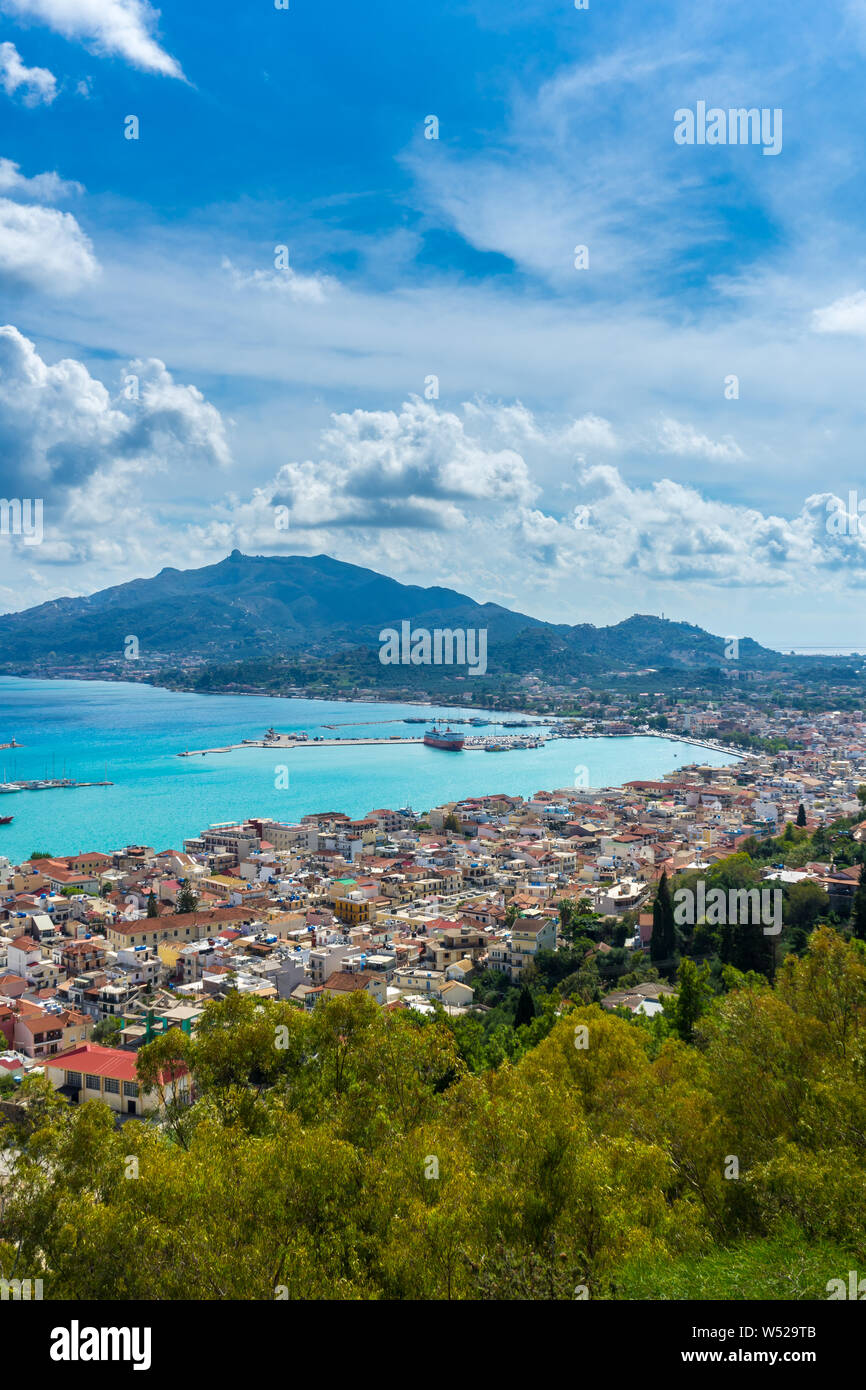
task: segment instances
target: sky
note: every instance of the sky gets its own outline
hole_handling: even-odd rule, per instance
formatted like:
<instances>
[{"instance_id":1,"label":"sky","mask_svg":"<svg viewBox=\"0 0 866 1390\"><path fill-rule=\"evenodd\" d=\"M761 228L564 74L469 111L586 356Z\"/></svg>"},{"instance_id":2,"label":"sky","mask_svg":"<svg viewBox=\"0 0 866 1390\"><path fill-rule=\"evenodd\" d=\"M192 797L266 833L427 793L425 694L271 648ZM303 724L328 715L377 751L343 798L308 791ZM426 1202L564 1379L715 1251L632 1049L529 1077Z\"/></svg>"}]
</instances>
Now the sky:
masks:
<instances>
[{"instance_id":1,"label":"sky","mask_svg":"<svg viewBox=\"0 0 866 1390\"><path fill-rule=\"evenodd\" d=\"M44 520L28 529L9 507L0 537L0 610L11 611L159 572L214 563L236 548L250 554L329 554L415 584L440 584L553 621L607 624L642 611L783 647L863 647L866 586L866 196L866 0L733 0L713 6L628 0L380 0L366 7L344 0L166 1L159 12L145 0L0 0L0 496ZM755 142L738 143L737 109L766 113Z\"/></svg>"}]
</instances>

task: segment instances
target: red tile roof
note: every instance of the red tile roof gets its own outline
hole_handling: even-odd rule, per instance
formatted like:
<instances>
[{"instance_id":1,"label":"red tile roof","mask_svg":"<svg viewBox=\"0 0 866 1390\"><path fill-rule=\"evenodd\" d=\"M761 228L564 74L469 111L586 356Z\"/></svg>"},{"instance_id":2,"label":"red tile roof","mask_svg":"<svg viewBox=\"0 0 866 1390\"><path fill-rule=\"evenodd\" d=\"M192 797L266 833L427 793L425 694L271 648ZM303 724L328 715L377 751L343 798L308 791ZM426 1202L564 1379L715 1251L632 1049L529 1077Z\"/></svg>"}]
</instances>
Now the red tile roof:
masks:
<instances>
[{"instance_id":1,"label":"red tile roof","mask_svg":"<svg viewBox=\"0 0 866 1390\"><path fill-rule=\"evenodd\" d=\"M47 1068L69 1070L110 1077L117 1080L133 1082L137 1081L136 1054L119 1049L108 1048L92 1043L87 1043L53 1057L45 1063ZM175 1075L184 1075L188 1069L182 1064L175 1069ZM172 1079L167 1068L160 1076L161 1082Z\"/></svg>"}]
</instances>

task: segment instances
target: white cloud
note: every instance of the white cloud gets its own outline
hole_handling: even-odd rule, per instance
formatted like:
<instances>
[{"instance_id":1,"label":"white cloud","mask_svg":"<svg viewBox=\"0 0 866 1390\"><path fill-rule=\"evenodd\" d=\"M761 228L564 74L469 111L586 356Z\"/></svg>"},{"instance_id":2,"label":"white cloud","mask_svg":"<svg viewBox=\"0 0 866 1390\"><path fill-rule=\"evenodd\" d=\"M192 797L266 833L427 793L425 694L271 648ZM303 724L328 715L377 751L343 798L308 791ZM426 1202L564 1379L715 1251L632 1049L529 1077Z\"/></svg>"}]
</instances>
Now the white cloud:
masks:
<instances>
[{"instance_id":1,"label":"white cloud","mask_svg":"<svg viewBox=\"0 0 866 1390\"><path fill-rule=\"evenodd\" d=\"M228 257L222 259L222 268L227 271L236 290L251 289L283 295L296 302L311 303L322 303L328 294L339 287L339 281L329 276L316 274L307 276L296 273L290 265L284 269L243 271L234 265Z\"/></svg>"},{"instance_id":2,"label":"white cloud","mask_svg":"<svg viewBox=\"0 0 866 1390\"><path fill-rule=\"evenodd\" d=\"M97 475L110 491L134 475L150 478L154 472L196 461L223 468L230 458L222 417L195 387L176 384L162 362L153 360L131 362L116 397L77 360L65 358L54 364L46 363L29 340L13 326L0 327L0 452L4 465L4 488L24 496L41 495L54 506L58 497L92 484ZM127 502L133 502L130 523L142 503L127 494ZM113 527L112 534L120 545L125 539L123 532Z\"/></svg>"},{"instance_id":3,"label":"white cloud","mask_svg":"<svg viewBox=\"0 0 866 1390\"><path fill-rule=\"evenodd\" d=\"M813 312L812 325L814 331L821 333L834 333L861 336L866 335L866 291L860 290L846 297L839 298L829 305Z\"/></svg>"},{"instance_id":4,"label":"white cloud","mask_svg":"<svg viewBox=\"0 0 866 1390\"><path fill-rule=\"evenodd\" d=\"M135 67L150 72L183 79L180 63L160 46L154 37L159 15L145 0L0 0L0 9L11 16L44 24L67 39L80 41L94 52L123 58Z\"/></svg>"},{"instance_id":5,"label":"white cloud","mask_svg":"<svg viewBox=\"0 0 866 1390\"><path fill-rule=\"evenodd\" d=\"M477 428L485 424L490 425L496 433L517 447L523 447L542 444L548 449L569 454L587 449L613 450L619 443L610 421L593 413L588 413L559 428L543 428L537 423L534 414L520 402L509 405L480 400L463 405L465 418Z\"/></svg>"},{"instance_id":6,"label":"white cloud","mask_svg":"<svg viewBox=\"0 0 866 1390\"><path fill-rule=\"evenodd\" d=\"M460 418L413 397L397 411L362 411L333 415L331 427L321 432L322 459L283 465L270 487L259 492L253 502L253 514L280 504L290 507L295 524L314 530L333 527L418 530L454 530L466 526L466 514L493 505L527 505L536 492L523 458L511 449L489 449L479 440L469 436Z\"/></svg>"},{"instance_id":7,"label":"white cloud","mask_svg":"<svg viewBox=\"0 0 866 1390\"><path fill-rule=\"evenodd\" d=\"M37 67L27 68L23 62L14 44L8 41L0 44L0 84L10 97L23 88L21 98L25 106L35 106L41 103L50 105L55 98L57 87L55 76L48 69Z\"/></svg>"},{"instance_id":8,"label":"white cloud","mask_svg":"<svg viewBox=\"0 0 866 1390\"><path fill-rule=\"evenodd\" d=\"M0 194L7 194L13 197L20 195L34 198L38 201L52 202L85 192L83 186L77 182L62 180L56 172L42 173L29 178L21 174L19 165L7 158L0 157Z\"/></svg>"},{"instance_id":9,"label":"white cloud","mask_svg":"<svg viewBox=\"0 0 866 1390\"><path fill-rule=\"evenodd\" d=\"M98 265L89 239L71 214L32 205L22 205L0 196L0 278L49 293L71 293L93 279L98 274Z\"/></svg>"},{"instance_id":10,"label":"white cloud","mask_svg":"<svg viewBox=\"0 0 866 1390\"><path fill-rule=\"evenodd\" d=\"M715 441L695 430L693 426L682 423L672 418L666 418L658 425L658 444L661 452L680 457L702 458L718 462L729 462L744 458L743 451L729 435L719 441Z\"/></svg>"}]
</instances>

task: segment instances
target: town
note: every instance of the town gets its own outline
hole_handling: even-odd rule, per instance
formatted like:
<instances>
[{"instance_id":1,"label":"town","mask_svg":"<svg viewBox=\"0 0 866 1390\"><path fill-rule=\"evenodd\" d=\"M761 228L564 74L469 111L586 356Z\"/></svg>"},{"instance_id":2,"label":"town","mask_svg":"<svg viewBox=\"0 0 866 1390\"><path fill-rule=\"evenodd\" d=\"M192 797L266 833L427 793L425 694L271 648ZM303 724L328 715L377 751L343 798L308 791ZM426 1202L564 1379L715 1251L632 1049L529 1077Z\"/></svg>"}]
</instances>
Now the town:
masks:
<instances>
[{"instance_id":1,"label":"town","mask_svg":"<svg viewBox=\"0 0 866 1390\"><path fill-rule=\"evenodd\" d=\"M424 813L379 807L356 820L336 809L310 812L293 825L253 815L241 823L210 825L175 848L131 844L111 852L40 853L17 865L0 857L0 1093L10 1097L26 1075L41 1071L72 1103L100 1098L121 1117L146 1115L160 1102L136 1077L136 1050L173 1027L193 1034L208 1003L238 993L314 1010L319 1001L363 992L382 1008L452 1019L501 1017L504 996L522 994L522 1022L537 1012L526 986L652 1019L677 989L675 952L654 939L654 909L663 883L698 885L698 902L705 902L705 883L732 886L718 871L737 858L750 864L752 886L785 895L789 950L817 919L843 925L851 916L860 879L860 843L866 833L866 715L858 710L805 715L791 709L752 729L762 735L788 733L792 747L747 752L721 769L693 762L661 778L606 788L577 784L520 797L503 793L447 802ZM743 713L735 705L724 720L717 710L690 711L685 724L694 733L736 726ZM773 941L765 958L769 975L778 963L780 942ZM701 955L699 920L684 954ZM605 734L632 731L606 720Z\"/></svg>"}]
</instances>

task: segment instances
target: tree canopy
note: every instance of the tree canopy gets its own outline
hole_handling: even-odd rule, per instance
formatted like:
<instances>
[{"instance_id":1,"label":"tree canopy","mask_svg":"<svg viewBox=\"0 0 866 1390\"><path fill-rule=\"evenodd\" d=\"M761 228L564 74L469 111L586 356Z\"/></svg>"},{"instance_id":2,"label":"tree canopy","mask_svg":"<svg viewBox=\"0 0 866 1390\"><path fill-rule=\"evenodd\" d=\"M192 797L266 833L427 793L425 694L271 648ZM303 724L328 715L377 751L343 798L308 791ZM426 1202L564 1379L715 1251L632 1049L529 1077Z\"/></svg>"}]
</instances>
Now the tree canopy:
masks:
<instances>
[{"instance_id":1,"label":"tree canopy","mask_svg":"<svg viewBox=\"0 0 866 1390\"><path fill-rule=\"evenodd\" d=\"M594 1298L824 1298L828 1276L866 1262L866 1094L862 1073L866 1042L866 945L819 926L800 957L789 953L774 980L726 966L727 993L710 993L705 966L683 959L673 1001L656 1019L616 1017L595 1004L561 1005L522 1057L474 1072L462 1055L454 1020L378 1008L363 992L321 1003L309 1014L289 1004L236 994L208 1005L192 1037L172 1028L138 1052L139 1079L157 1093L165 1068L185 1064L195 1084L192 1105L168 1105L163 1122L128 1121L119 1130L109 1109L96 1099L72 1107L39 1076L22 1082L23 1124L3 1130L10 1170L0 1214L0 1277L43 1277L46 1299L572 1299L579 1284Z\"/></svg>"}]
</instances>

